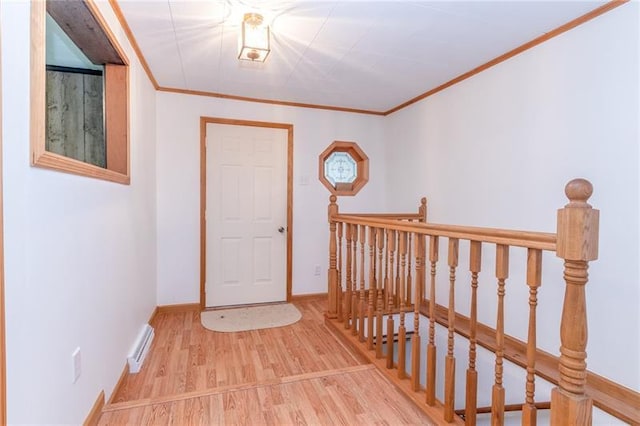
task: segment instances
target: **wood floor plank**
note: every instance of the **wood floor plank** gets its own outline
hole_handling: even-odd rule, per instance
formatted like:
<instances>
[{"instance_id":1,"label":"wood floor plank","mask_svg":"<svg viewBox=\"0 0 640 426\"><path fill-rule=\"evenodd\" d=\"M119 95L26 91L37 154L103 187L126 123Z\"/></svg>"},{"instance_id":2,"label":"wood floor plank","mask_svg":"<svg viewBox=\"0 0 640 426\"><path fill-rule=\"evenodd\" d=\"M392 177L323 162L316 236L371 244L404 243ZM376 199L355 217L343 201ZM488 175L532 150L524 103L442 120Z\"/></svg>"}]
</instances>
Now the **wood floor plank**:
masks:
<instances>
[{"instance_id":1,"label":"wood floor plank","mask_svg":"<svg viewBox=\"0 0 640 426\"><path fill-rule=\"evenodd\" d=\"M201 326L198 312L160 312L154 319L156 338L140 373L126 376L110 404L105 405L100 425L162 425L263 424L268 425L301 424L433 424L429 418L409 401L370 364L364 364L327 330L323 316L325 301L309 299L295 303L303 314L302 320L292 326L238 333L213 333Z\"/></svg>"},{"instance_id":2,"label":"wood floor plank","mask_svg":"<svg viewBox=\"0 0 640 426\"><path fill-rule=\"evenodd\" d=\"M209 395L104 412L99 425L126 424L163 425L168 424L241 424L245 425L270 424L433 424L429 418L403 396L372 367L326 377L310 377L303 380L279 383L260 388L252 387Z\"/></svg>"},{"instance_id":3,"label":"wood floor plank","mask_svg":"<svg viewBox=\"0 0 640 426\"><path fill-rule=\"evenodd\" d=\"M190 392L171 394L150 398L108 404L103 408L103 412L115 411L150 405L201 397L205 396L223 394L250 389L290 383L318 378L323 378L355 372L374 369L374 365L368 364L339 369L329 370L271 379L261 382L251 382L238 385L230 385ZM280 393L277 400L284 401L283 397Z\"/></svg>"}]
</instances>

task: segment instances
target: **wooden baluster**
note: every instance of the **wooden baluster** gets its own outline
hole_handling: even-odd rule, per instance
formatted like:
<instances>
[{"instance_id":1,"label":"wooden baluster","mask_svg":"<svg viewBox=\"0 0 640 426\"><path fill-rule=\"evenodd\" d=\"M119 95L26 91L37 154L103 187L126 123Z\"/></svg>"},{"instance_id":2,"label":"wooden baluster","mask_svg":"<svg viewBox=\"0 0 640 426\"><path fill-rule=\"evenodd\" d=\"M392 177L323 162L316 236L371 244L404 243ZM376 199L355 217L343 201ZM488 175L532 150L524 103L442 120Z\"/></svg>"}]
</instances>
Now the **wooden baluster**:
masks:
<instances>
[{"instance_id":1,"label":"wooden baluster","mask_svg":"<svg viewBox=\"0 0 640 426\"><path fill-rule=\"evenodd\" d=\"M389 273L390 269L389 264L389 251L388 247L389 231L385 229L385 240L387 243L387 249L384 253L385 257L384 264L384 289L385 295L383 299L384 305L384 311L387 312L392 308L389 302L389 296L391 292L391 282L389 278Z\"/></svg>"},{"instance_id":2,"label":"wooden baluster","mask_svg":"<svg viewBox=\"0 0 640 426\"><path fill-rule=\"evenodd\" d=\"M385 238L385 231L382 227L377 230L378 264L378 283L379 283L377 295L376 322L376 358L382 358L383 354L383 324L384 294L383 287L385 281L383 267L384 267L383 260L383 253Z\"/></svg>"},{"instance_id":3,"label":"wooden baluster","mask_svg":"<svg viewBox=\"0 0 640 426\"><path fill-rule=\"evenodd\" d=\"M365 254L366 232L366 226L362 224L359 228L360 232L360 287L359 285L360 294L358 310L359 314L359 338L360 342L365 342L365 324L366 320L365 315L367 307L366 303L365 288Z\"/></svg>"},{"instance_id":4,"label":"wooden baluster","mask_svg":"<svg viewBox=\"0 0 640 426\"><path fill-rule=\"evenodd\" d=\"M328 318L337 318L338 288L338 273L336 265L336 223L334 218L338 213L337 197L334 195L330 195L330 203L328 207L328 216L330 227L329 256L328 285L328 310L327 314Z\"/></svg>"},{"instance_id":5,"label":"wooden baluster","mask_svg":"<svg viewBox=\"0 0 640 426\"><path fill-rule=\"evenodd\" d=\"M400 256L396 254L396 262L395 266L396 270L395 280L394 295L394 309L398 309L400 305L399 300L400 275ZM396 247L399 247L400 232L397 232L396 235L397 238L396 243Z\"/></svg>"},{"instance_id":6,"label":"wooden baluster","mask_svg":"<svg viewBox=\"0 0 640 426\"><path fill-rule=\"evenodd\" d=\"M372 267L371 269L374 273L372 278L375 282L375 286L378 290L379 286L377 278L377 264L376 249L376 245L377 229L373 227L373 234L371 237L372 243L370 246L373 251L373 255L371 259ZM376 303L375 298L374 301L374 308L375 310Z\"/></svg>"},{"instance_id":7,"label":"wooden baluster","mask_svg":"<svg viewBox=\"0 0 640 426\"><path fill-rule=\"evenodd\" d=\"M413 238L411 232L407 236L408 239L407 244L407 275L405 289L406 289L405 298L405 305L410 305L412 300L412 288L413 284L412 269L412 242Z\"/></svg>"},{"instance_id":8,"label":"wooden baluster","mask_svg":"<svg viewBox=\"0 0 640 426\"><path fill-rule=\"evenodd\" d=\"M431 276L430 284L429 313L429 334L427 350L426 389L426 403L431 406L435 405L436 381L436 356L435 333L435 315L436 293L436 265L438 261L439 236L430 236L429 243L430 276Z\"/></svg>"},{"instance_id":9,"label":"wooden baluster","mask_svg":"<svg viewBox=\"0 0 640 426\"><path fill-rule=\"evenodd\" d=\"M392 230L388 230L387 233L388 269L389 274L388 281L389 287L387 288L388 292L388 307L389 305L387 320L387 338L386 365L388 369L393 368L394 339L393 298L394 296L392 291L390 291L393 284L395 282L393 274L394 262L394 255L396 239L396 232Z\"/></svg>"},{"instance_id":10,"label":"wooden baluster","mask_svg":"<svg viewBox=\"0 0 640 426\"><path fill-rule=\"evenodd\" d=\"M344 325L345 329L350 329L353 316L352 307L352 289L353 291L352 277L352 224L346 224L345 232L346 244L346 290L344 300L344 311L345 321Z\"/></svg>"},{"instance_id":11,"label":"wooden baluster","mask_svg":"<svg viewBox=\"0 0 640 426\"><path fill-rule=\"evenodd\" d=\"M535 368L537 339L536 338L536 317L537 295L538 288L541 284L542 258L542 251L538 249L528 249L527 264L527 283L529 287L529 317L527 347L527 365L526 388L526 395L525 402L522 409L522 426L533 426L537 424L537 410L535 406Z\"/></svg>"},{"instance_id":12,"label":"wooden baluster","mask_svg":"<svg viewBox=\"0 0 640 426\"><path fill-rule=\"evenodd\" d=\"M351 331L354 336L358 334L358 316L361 314L358 310L358 267L357 262L358 240L359 225L352 225L352 276L353 288L351 304L352 316L352 320Z\"/></svg>"},{"instance_id":13,"label":"wooden baluster","mask_svg":"<svg viewBox=\"0 0 640 426\"><path fill-rule=\"evenodd\" d=\"M447 355L445 358L445 376L444 399L444 420L452 423L455 409L455 367L454 346L455 324L455 290L456 270L458 263L459 240L456 238L449 238L448 251L449 279L450 283L449 290L448 323L448 342Z\"/></svg>"},{"instance_id":14,"label":"wooden baluster","mask_svg":"<svg viewBox=\"0 0 640 426\"><path fill-rule=\"evenodd\" d=\"M495 380L492 392L492 400L491 421L492 425L504 425L504 419L505 390L502 384L503 374L504 334L504 308L505 282L508 277L509 265L509 246L498 244L496 248L496 277L498 280L498 301L497 312L496 335L496 349L495 353L496 357L495 366Z\"/></svg>"},{"instance_id":15,"label":"wooden baluster","mask_svg":"<svg viewBox=\"0 0 640 426\"><path fill-rule=\"evenodd\" d=\"M340 323L344 321L343 309L343 305L344 291L342 279L342 264L343 228L344 226L342 222L338 222L337 225L337 236L338 240L337 249L337 266L338 284L337 301L338 319Z\"/></svg>"},{"instance_id":16,"label":"wooden baluster","mask_svg":"<svg viewBox=\"0 0 640 426\"><path fill-rule=\"evenodd\" d=\"M424 282L424 257L423 257L425 242L425 235L415 234L415 257L416 277L414 297L414 334L412 340L411 369L412 389L417 393L420 389L420 351L421 347L420 324L420 306L423 298L422 291L422 287L421 283Z\"/></svg>"},{"instance_id":17,"label":"wooden baluster","mask_svg":"<svg viewBox=\"0 0 640 426\"><path fill-rule=\"evenodd\" d=\"M400 305L400 313L399 318L400 322L399 326L398 349L398 378L402 379L406 378L406 338L405 315L405 297L406 275L407 238L407 233L402 230L399 234L399 245L400 271L398 279L399 283L399 292L398 296Z\"/></svg>"},{"instance_id":18,"label":"wooden baluster","mask_svg":"<svg viewBox=\"0 0 640 426\"><path fill-rule=\"evenodd\" d=\"M477 306L478 275L481 270L481 255L482 243L478 241L470 241L470 264L469 269L471 273L471 295L470 318L469 349L469 365L467 370L466 381L465 424L471 426L476 425L477 391L478 374L475 367L476 362Z\"/></svg>"},{"instance_id":19,"label":"wooden baluster","mask_svg":"<svg viewBox=\"0 0 640 426\"><path fill-rule=\"evenodd\" d=\"M592 420L592 399L585 394L586 370L586 349L588 333L586 310L585 287L588 281L588 262L598 258L599 211L591 207L587 202L593 191L591 183L583 179L575 179L568 183L564 191L570 201L563 209L558 210L557 223L557 256L564 259L564 275L566 286L562 314L560 335L561 339L558 386L551 391L551 425L590 425Z\"/></svg>"},{"instance_id":20,"label":"wooden baluster","mask_svg":"<svg viewBox=\"0 0 640 426\"><path fill-rule=\"evenodd\" d=\"M376 233L376 229L370 226L369 231L369 247L370 257L369 280L369 296L368 301L367 324L367 346L369 350L374 350L374 315L375 303L377 295L377 289L375 263Z\"/></svg>"},{"instance_id":21,"label":"wooden baluster","mask_svg":"<svg viewBox=\"0 0 640 426\"><path fill-rule=\"evenodd\" d=\"M421 293L423 297L422 301L426 301L426 267L425 269L426 261L426 243L423 244L422 253L420 255L423 260L423 276L420 282L421 288ZM418 212L420 216L419 223L426 223L427 219L427 200L424 196L421 200L421 203Z\"/></svg>"}]
</instances>

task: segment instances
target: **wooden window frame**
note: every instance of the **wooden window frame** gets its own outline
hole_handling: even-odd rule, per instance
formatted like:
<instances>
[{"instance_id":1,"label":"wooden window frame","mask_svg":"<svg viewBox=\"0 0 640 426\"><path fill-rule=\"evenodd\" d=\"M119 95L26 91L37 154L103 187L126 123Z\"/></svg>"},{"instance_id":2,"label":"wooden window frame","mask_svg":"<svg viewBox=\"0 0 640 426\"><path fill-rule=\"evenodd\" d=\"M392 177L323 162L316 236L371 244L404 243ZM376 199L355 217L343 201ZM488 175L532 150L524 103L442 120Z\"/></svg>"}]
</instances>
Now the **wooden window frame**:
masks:
<instances>
[{"instance_id":1,"label":"wooden window frame","mask_svg":"<svg viewBox=\"0 0 640 426\"><path fill-rule=\"evenodd\" d=\"M337 196L354 196L365 186L369 178L369 159L362 149L355 142L341 141L335 141L320 154L319 159L319 179L324 186L333 194ZM355 179L352 183L338 183L334 186L325 176L324 166L327 159L335 152L344 152L350 155L356 163L357 171L357 175Z\"/></svg>"},{"instance_id":2,"label":"wooden window frame","mask_svg":"<svg viewBox=\"0 0 640 426\"><path fill-rule=\"evenodd\" d=\"M104 71L105 96L104 100L105 134L107 165L103 168L45 150L46 134L46 37L45 25L47 2L40 0L31 2L31 115L31 165L73 174L130 185L129 124L129 63L127 57L92 0L84 0L80 2L57 2L58 7L69 6L67 13L82 15L82 19L73 19L73 23L83 23L86 25L77 25L76 32L70 36L75 43L81 42L85 46L91 44L84 52L93 62L100 61L105 62Z\"/></svg>"}]
</instances>

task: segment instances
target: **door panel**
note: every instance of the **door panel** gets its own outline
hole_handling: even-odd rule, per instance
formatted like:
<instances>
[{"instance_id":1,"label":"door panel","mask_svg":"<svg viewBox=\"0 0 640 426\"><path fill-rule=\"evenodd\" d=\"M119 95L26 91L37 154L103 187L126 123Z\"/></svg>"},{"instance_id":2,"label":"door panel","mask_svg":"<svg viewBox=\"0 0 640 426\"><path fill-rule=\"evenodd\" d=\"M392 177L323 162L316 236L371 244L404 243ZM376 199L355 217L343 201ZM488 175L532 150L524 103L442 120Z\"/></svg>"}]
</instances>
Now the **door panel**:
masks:
<instances>
[{"instance_id":1,"label":"door panel","mask_svg":"<svg viewBox=\"0 0 640 426\"><path fill-rule=\"evenodd\" d=\"M280 129L208 123L206 128L207 136L206 160L207 164L206 189L206 307L286 301L287 284L286 279L286 233L279 232L279 228L286 227L287 213L287 155L288 133L286 129Z\"/></svg>"}]
</instances>

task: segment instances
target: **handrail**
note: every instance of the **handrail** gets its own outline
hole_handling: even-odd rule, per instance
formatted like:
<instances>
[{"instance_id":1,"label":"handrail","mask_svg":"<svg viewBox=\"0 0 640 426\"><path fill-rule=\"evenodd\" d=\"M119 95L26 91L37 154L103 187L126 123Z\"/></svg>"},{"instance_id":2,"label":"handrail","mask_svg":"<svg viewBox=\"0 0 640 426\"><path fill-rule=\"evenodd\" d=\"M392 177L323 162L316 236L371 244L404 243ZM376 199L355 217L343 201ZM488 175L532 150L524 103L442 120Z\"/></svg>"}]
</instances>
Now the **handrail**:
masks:
<instances>
[{"instance_id":1,"label":"handrail","mask_svg":"<svg viewBox=\"0 0 640 426\"><path fill-rule=\"evenodd\" d=\"M557 233L427 223L426 199L422 199L418 214L392 213L340 214L336 196L331 196L328 208L329 235L328 307L326 316L328 324L341 324L340 331L355 344L361 345L395 377L396 383L424 396L423 410L438 408L440 420L446 423L455 422L456 353L455 348L456 290L460 285L459 267L471 272L470 290L469 353L466 375L465 418L468 425L474 425L477 411L478 372L476 368L476 348L480 326L477 316L478 296L478 277L482 267L483 242L487 251L495 253L494 285L497 290L494 378L491 394L492 424L504 425L505 393L503 364L506 358L505 305L510 266L509 255L511 246L527 249L525 283L529 290L526 353L525 401L522 406L523 424L536 425L538 408L535 398L537 312L538 292L542 279L542 250L549 251L564 260L565 293L560 328L560 353L557 366L557 387L551 391L551 422L553 426L591 424L592 399L587 393L586 346L587 340L586 291L588 263L598 258L599 212L587 203L593 191L592 185L584 179L574 179L564 189L569 202L557 211ZM448 275L449 285L443 296L448 300L446 345L440 342L440 350L435 338L435 319L436 292L436 281L444 274ZM444 400L441 404L435 397L437 354L446 352L443 378ZM424 299L429 299L429 320L425 345L421 344L419 307ZM469 267L459 265L460 240L468 241ZM397 352L389 343L382 348L382 336L397 334ZM422 388L419 378L422 366L426 367L426 387ZM412 316L414 334L409 344L406 335ZM414 306L414 315L407 314L403 307ZM397 325L392 311L400 307ZM421 360L421 352L425 348L427 357ZM440 243L440 236L447 239L446 245ZM441 247L443 259L439 262ZM386 330L382 325L386 317Z\"/></svg>"},{"instance_id":2,"label":"handrail","mask_svg":"<svg viewBox=\"0 0 640 426\"><path fill-rule=\"evenodd\" d=\"M339 214L331 217L333 221L356 225L382 227L396 231L410 232L430 236L436 236L499 244L550 251L556 251L557 237L555 233L550 233L491 228L451 225L428 223L399 221L395 220L358 216L351 214Z\"/></svg>"},{"instance_id":3,"label":"handrail","mask_svg":"<svg viewBox=\"0 0 640 426\"><path fill-rule=\"evenodd\" d=\"M407 212L397 213L356 213L350 212L347 216L353 216L376 219L377 218L382 219L405 220L420 220L422 217L420 213Z\"/></svg>"}]
</instances>

